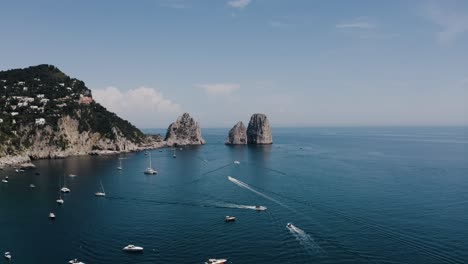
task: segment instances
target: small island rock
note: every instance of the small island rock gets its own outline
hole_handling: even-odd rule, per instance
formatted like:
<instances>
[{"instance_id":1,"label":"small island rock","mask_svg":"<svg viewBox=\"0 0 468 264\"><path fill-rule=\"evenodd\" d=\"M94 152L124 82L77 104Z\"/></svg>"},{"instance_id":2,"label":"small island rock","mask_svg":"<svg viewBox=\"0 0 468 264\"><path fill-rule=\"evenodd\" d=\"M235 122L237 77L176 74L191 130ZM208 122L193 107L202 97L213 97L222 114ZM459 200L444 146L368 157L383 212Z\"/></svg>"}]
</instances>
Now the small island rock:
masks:
<instances>
[{"instance_id":1,"label":"small island rock","mask_svg":"<svg viewBox=\"0 0 468 264\"><path fill-rule=\"evenodd\" d=\"M240 121L230 130L225 144L228 145L242 145L247 144L247 135L246 128L243 123L243 122Z\"/></svg>"},{"instance_id":2,"label":"small island rock","mask_svg":"<svg viewBox=\"0 0 468 264\"><path fill-rule=\"evenodd\" d=\"M248 144L272 144L272 137L269 122L266 115L262 114L254 114L251 118L247 130L247 140Z\"/></svg>"},{"instance_id":3,"label":"small island rock","mask_svg":"<svg viewBox=\"0 0 468 264\"><path fill-rule=\"evenodd\" d=\"M188 113L184 113L183 115L178 118L176 122L173 123L168 127L166 135L165 140L169 146L174 145L198 145L205 144L205 140L202 137L200 128L198 124Z\"/></svg>"}]
</instances>

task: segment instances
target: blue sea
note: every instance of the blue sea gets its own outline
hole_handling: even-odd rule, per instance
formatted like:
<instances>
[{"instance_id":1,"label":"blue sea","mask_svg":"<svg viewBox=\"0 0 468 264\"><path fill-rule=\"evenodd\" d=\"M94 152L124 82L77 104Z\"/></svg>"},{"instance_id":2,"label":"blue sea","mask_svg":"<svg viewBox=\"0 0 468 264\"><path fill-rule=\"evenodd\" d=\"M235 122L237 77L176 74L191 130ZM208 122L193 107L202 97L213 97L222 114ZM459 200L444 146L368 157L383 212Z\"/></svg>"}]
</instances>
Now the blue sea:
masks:
<instances>
[{"instance_id":1,"label":"blue sea","mask_svg":"<svg viewBox=\"0 0 468 264\"><path fill-rule=\"evenodd\" d=\"M142 174L150 158L142 152L121 154L123 170L117 170L119 155L71 157L67 159L34 161L37 169L18 173L11 169L0 170L0 177L9 176L9 182L0 184L0 252L11 251L13 263L66 263L75 257L88 264L121 263L203 263L209 258L227 258L229 263L425 263L468 263L468 127L413 128L405 127L360 128L273 128L273 146L224 146L228 129L206 129L202 131L207 145L177 149L175 159L170 149L151 150L152 166L160 172L152 176ZM72 192L63 196L65 202L62 206L55 204L63 181ZM142 254L128 254L121 249L129 243L144 247ZM103 198L93 196L102 181L107 196ZM226 223L223 218L228 215L237 217L237 222ZM267 207L266 211L254 211L255 204ZM57 214L54 222L48 219L49 211Z\"/></svg>"}]
</instances>

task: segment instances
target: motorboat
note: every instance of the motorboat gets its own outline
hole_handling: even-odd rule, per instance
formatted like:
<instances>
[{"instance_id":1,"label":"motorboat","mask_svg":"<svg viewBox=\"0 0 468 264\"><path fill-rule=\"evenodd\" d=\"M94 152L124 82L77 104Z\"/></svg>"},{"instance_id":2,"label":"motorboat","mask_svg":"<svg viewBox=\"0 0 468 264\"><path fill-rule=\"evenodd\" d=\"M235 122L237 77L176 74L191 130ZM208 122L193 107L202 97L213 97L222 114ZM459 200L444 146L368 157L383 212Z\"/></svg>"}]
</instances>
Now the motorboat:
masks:
<instances>
[{"instance_id":1,"label":"motorboat","mask_svg":"<svg viewBox=\"0 0 468 264\"><path fill-rule=\"evenodd\" d=\"M232 216L226 216L225 218L225 222L232 222L236 221L236 217Z\"/></svg>"},{"instance_id":2,"label":"motorboat","mask_svg":"<svg viewBox=\"0 0 468 264\"><path fill-rule=\"evenodd\" d=\"M33 184L30 184L29 186L30 188L34 188L37 187Z\"/></svg>"},{"instance_id":3,"label":"motorboat","mask_svg":"<svg viewBox=\"0 0 468 264\"><path fill-rule=\"evenodd\" d=\"M69 174L68 176L72 178L77 177L77 175L73 174Z\"/></svg>"},{"instance_id":4,"label":"motorboat","mask_svg":"<svg viewBox=\"0 0 468 264\"><path fill-rule=\"evenodd\" d=\"M263 206L256 205L255 208L255 210L259 211L263 211L267 210L267 208Z\"/></svg>"},{"instance_id":5,"label":"motorboat","mask_svg":"<svg viewBox=\"0 0 468 264\"><path fill-rule=\"evenodd\" d=\"M63 187L59 190L63 193L70 193L70 189L66 187Z\"/></svg>"},{"instance_id":6,"label":"motorboat","mask_svg":"<svg viewBox=\"0 0 468 264\"><path fill-rule=\"evenodd\" d=\"M15 169L15 172L18 173L19 173L19 169Z\"/></svg>"},{"instance_id":7,"label":"motorboat","mask_svg":"<svg viewBox=\"0 0 468 264\"><path fill-rule=\"evenodd\" d=\"M119 158L119 167L118 165L117 170L122 170L123 169L122 164L122 158Z\"/></svg>"},{"instance_id":8,"label":"motorboat","mask_svg":"<svg viewBox=\"0 0 468 264\"><path fill-rule=\"evenodd\" d=\"M50 212L49 214L49 218L52 220L56 218L54 217L56 217L54 213Z\"/></svg>"},{"instance_id":9,"label":"motorboat","mask_svg":"<svg viewBox=\"0 0 468 264\"><path fill-rule=\"evenodd\" d=\"M293 226L291 223L287 223L287 227L290 228L294 227Z\"/></svg>"},{"instance_id":10,"label":"motorboat","mask_svg":"<svg viewBox=\"0 0 468 264\"><path fill-rule=\"evenodd\" d=\"M71 260L67 263L74 264L85 264L85 263L78 260L78 259L75 259Z\"/></svg>"},{"instance_id":11,"label":"motorboat","mask_svg":"<svg viewBox=\"0 0 468 264\"><path fill-rule=\"evenodd\" d=\"M234 161L234 164L239 165L240 163L240 161L236 161L238 160Z\"/></svg>"},{"instance_id":12,"label":"motorboat","mask_svg":"<svg viewBox=\"0 0 468 264\"><path fill-rule=\"evenodd\" d=\"M95 196L100 197L104 197L106 196L103 185L102 186L102 181L100 181L100 187L101 187L100 191L96 192L95 195Z\"/></svg>"},{"instance_id":13,"label":"motorboat","mask_svg":"<svg viewBox=\"0 0 468 264\"><path fill-rule=\"evenodd\" d=\"M143 247L141 247L133 245L128 245L124 247L123 250L123 251L134 252L139 252L143 251Z\"/></svg>"},{"instance_id":14,"label":"motorboat","mask_svg":"<svg viewBox=\"0 0 468 264\"><path fill-rule=\"evenodd\" d=\"M207 259L209 260L204 263L206 264L223 264L227 262L227 259Z\"/></svg>"},{"instance_id":15,"label":"motorboat","mask_svg":"<svg viewBox=\"0 0 468 264\"><path fill-rule=\"evenodd\" d=\"M55 201L60 205L61 205L65 202L64 201L61 197L58 197L60 198Z\"/></svg>"},{"instance_id":16,"label":"motorboat","mask_svg":"<svg viewBox=\"0 0 468 264\"><path fill-rule=\"evenodd\" d=\"M8 179L6 178L4 179L2 179L2 183L8 183Z\"/></svg>"},{"instance_id":17,"label":"motorboat","mask_svg":"<svg viewBox=\"0 0 468 264\"><path fill-rule=\"evenodd\" d=\"M25 170L23 169L19 169L19 172L25 172Z\"/></svg>"},{"instance_id":18,"label":"motorboat","mask_svg":"<svg viewBox=\"0 0 468 264\"><path fill-rule=\"evenodd\" d=\"M11 256L10 252L5 252L4 255L5 259L10 260L11 260L12 256Z\"/></svg>"}]
</instances>

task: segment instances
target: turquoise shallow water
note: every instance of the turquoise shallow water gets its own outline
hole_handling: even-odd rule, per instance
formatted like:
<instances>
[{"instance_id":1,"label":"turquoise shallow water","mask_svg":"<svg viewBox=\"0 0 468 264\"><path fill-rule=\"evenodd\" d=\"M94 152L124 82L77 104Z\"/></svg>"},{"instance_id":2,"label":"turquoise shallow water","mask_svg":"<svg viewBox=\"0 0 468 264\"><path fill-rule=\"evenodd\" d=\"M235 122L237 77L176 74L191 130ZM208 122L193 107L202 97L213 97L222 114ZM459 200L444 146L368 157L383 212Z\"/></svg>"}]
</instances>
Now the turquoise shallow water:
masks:
<instances>
[{"instance_id":1,"label":"turquoise shallow water","mask_svg":"<svg viewBox=\"0 0 468 264\"><path fill-rule=\"evenodd\" d=\"M9 170L0 171L1 176L10 175L10 183L0 185L0 252L11 251L14 263L65 263L75 257L87 263L202 263L210 257L228 258L230 263L468 263L468 128L285 128L273 129L275 145L270 146L248 147L230 147L223 145L228 129L204 129L203 134L209 144L199 147L190 147L178 150L176 160L169 149L152 151L153 164L160 174L149 176L142 174L148 159L143 153L126 154L122 171L117 171L117 156L77 157L61 160L41 160L35 162L39 176L30 171L19 173ZM71 193L64 195L65 205L56 205L59 179L65 174L78 174L75 178L65 177ZM141 254L126 254L120 249L130 243L143 246L146 250ZM94 197L101 179L107 194L106 198ZM265 205L269 210L260 213L250 208L254 205ZM224 223L225 215L237 216L236 223ZM52 210L58 216L55 221L48 220L47 216ZM294 224L293 228L285 228L288 221ZM30 190L29 183L34 183L37 187ZM240 160L240 165L233 164L233 160Z\"/></svg>"}]
</instances>

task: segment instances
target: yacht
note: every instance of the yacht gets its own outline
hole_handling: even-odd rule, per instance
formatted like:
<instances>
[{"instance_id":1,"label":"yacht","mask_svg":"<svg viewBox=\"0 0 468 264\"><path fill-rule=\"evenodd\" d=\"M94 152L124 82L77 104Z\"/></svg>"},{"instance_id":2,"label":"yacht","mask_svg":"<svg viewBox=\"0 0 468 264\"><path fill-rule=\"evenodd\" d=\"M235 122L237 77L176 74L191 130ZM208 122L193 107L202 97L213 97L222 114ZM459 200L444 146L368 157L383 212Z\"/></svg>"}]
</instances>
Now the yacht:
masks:
<instances>
[{"instance_id":1,"label":"yacht","mask_svg":"<svg viewBox=\"0 0 468 264\"><path fill-rule=\"evenodd\" d=\"M49 218L52 220L54 220L56 216L55 215L54 213L50 212L49 214Z\"/></svg>"},{"instance_id":2,"label":"yacht","mask_svg":"<svg viewBox=\"0 0 468 264\"><path fill-rule=\"evenodd\" d=\"M255 208L255 210L259 211L263 211L267 210L267 208L263 206L256 205Z\"/></svg>"},{"instance_id":3,"label":"yacht","mask_svg":"<svg viewBox=\"0 0 468 264\"><path fill-rule=\"evenodd\" d=\"M67 263L74 264L85 264L85 263L78 260L78 259L75 259L71 260Z\"/></svg>"},{"instance_id":4,"label":"yacht","mask_svg":"<svg viewBox=\"0 0 468 264\"><path fill-rule=\"evenodd\" d=\"M238 160L234 161L234 164L239 165L240 163L240 161L236 161Z\"/></svg>"},{"instance_id":5,"label":"yacht","mask_svg":"<svg viewBox=\"0 0 468 264\"><path fill-rule=\"evenodd\" d=\"M100 197L104 197L106 196L103 185L102 186L102 181L100 181L100 187L101 187L100 191L96 192L95 195L96 196Z\"/></svg>"},{"instance_id":6,"label":"yacht","mask_svg":"<svg viewBox=\"0 0 468 264\"><path fill-rule=\"evenodd\" d=\"M236 217L232 216L226 216L225 218L225 222L232 222L236 221Z\"/></svg>"},{"instance_id":7,"label":"yacht","mask_svg":"<svg viewBox=\"0 0 468 264\"><path fill-rule=\"evenodd\" d=\"M10 252L6 252L5 251L4 256L7 260L11 260L12 257L11 256Z\"/></svg>"},{"instance_id":8,"label":"yacht","mask_svg":"<svg viewBox=\"0 0 468 264\"><path fill-rule=\"evenodd\" d=\"M208 261L204 263L207 264L223 264L227 262L227 259L208 259Z\"/></svg>"},{"instance_id":9,"label":"yacht","mask_svg":"<svg viewBox=\"0 0 468 264\"><path fill-rule=\"evenodd\" d=\"M144 172L144 174L151 175L157 174L158 172L152 168L151 158L151 154L149 154L149 166Z\"/></svg>"},{"instance_id":10,"label":"yacht","mask_svg":"<svg viewBox=\"0 0 468 264\"><path fill-rule=\"evenodd\" d=\"M139 252L143 251L143 247L141 247L133 245L128 245L123 248L124 251L135 252Z\"/></svg>"}]
</instances>

